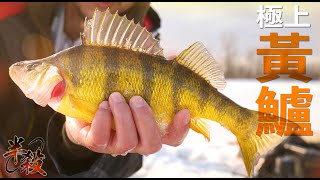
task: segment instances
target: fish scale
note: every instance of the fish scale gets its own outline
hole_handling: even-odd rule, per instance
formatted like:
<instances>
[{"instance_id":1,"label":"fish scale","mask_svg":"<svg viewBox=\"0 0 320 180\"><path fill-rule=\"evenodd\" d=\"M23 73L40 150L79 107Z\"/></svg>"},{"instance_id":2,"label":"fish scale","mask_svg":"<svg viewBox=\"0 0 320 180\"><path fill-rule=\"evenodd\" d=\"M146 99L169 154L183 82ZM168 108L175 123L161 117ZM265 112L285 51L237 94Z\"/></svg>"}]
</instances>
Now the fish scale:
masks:
<instances>
[{"instance_id":1,"label":"fish scale","mask_svg":"<svg viewBox=\"0 0 320 180\"><path fill-rule=\"evenodd\" d=\"M103 100L104 97L105 99L104 93L103 95L102 90L106 87L105 80L107 78L107 74L104 73L105 71L104 67L100 65L99 61L95 63L96 62L89 62L85 60L84 62L80 63L79 64L79 72L78 76L75 81L76 87L73 94L75 98L80 98L91 103L92 103ZM71 61L71 62L75 63L78 61L72 61L73 57L69 57ZM71 66L75 66L78 64L67 63ZM85 57L84 57L84 59L90 59ZM86 54L84 51L83 55Z\"/></svg>"}]
</instances>

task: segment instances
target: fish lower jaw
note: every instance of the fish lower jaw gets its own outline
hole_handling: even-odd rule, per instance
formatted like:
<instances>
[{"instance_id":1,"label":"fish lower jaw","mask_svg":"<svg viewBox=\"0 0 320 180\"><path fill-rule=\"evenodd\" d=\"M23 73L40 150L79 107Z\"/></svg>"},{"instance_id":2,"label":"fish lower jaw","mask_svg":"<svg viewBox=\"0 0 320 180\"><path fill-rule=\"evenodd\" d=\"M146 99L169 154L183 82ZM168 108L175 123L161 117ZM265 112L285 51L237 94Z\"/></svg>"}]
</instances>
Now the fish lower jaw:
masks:
<instances>
[{"instance_id":1,"label":"fish lower jaw","mask_svg":"<svg viewBox=\"0 0 320 180\"><path fill-rule=\"evenodd\" d=\"M48 88L50 89L44 90L42 89L38 91L32 90L33 91L24 92L24 94L25 94L27 98L31 99L37 104L43 107L47 106L49 101L50 101L50 93L52 89Z\"/></svg>"}]
</instances>

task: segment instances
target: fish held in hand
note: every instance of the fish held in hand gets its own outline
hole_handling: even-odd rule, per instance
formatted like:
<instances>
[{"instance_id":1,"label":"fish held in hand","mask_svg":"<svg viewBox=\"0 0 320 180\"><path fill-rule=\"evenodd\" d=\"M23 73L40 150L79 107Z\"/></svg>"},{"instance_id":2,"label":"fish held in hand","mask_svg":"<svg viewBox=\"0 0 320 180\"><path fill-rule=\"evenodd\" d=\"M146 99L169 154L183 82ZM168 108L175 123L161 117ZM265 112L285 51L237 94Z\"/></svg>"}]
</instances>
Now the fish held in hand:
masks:
<instances>
[{"instance_id":1,"label":"fish held in hand","mask_svg":"<svg viewBox=\"0 0 320 180\"><path fill-rule=\"evenodd\" d=\"M100 103L113 92L120 92L127 100L136 95L143 97L150 106L153 112L161 133L165 133L167 127L172 123L174 116L179 110L188 109L192 118L190 128L203 135L209 140L210 134L206 120L216 121L229 130L236 136L241 149L248 175L253 171L254 161L261 149L268 147L277 136L272 134L259 136L255 133L258 126L258 112L241 107L230 99L222 94L218 90L223 89L226 84L222 70L209 52L201 42L196 42L177 56L174 60L170 61L164 58L163 51L158 41L144 28L123 16L119 16L117 13L113 14L108 10L104 12L96 10L92 19L84 21L84 31L81 35L82 45L69 48L45 58L37 60L23 61L13 64L9 70L10 77L16 83L26 96L42 107L48 105L56 111L65 115L91 123Z\"/></svg>"}]
</instances>

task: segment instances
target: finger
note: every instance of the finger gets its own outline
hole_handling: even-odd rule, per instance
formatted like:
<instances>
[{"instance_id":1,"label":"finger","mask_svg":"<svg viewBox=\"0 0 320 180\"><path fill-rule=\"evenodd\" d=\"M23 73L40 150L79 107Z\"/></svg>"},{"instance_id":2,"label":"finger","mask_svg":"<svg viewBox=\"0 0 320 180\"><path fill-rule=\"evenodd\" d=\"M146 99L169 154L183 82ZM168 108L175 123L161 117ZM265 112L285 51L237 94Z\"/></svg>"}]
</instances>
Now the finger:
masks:
<instances>
[{"instance_id":1,"label":"finger","mask_svg":"<svg viewBox=\"0 0 320 180\"><path fill-rule=\"evenodd\" d=\"M137 132L129 105L126 102L124 98L120 93L116 92L110 95L109 100L111 109L114 119L115 126L116 132L115 138L112 140L111 144L114 148L112 154L125 154L129 151L135 148L138 143L138 137Z\"/></svg>"},{"instance_id":2,"label":"finger","mask_svg":"<svg viewBox=\"0 0 320 180\"><path fill-rule=\"evenodd\" d=\"M152 154L160 150L162 146L161 138L159 130L151 109L145 101L144 99L139 96L135 96L130 99L130 105L133 115L136 126L140 140L139 144L135 150L135 152L146 155Z\"/></svg>"},{"instance_id":3,"label":"finger","mask_svg":"<svg viewBox=\"0 0 320 180\"><path fill-rule=\"evenodd\" d=\"M98 152L102 153L108 145L110 137L111 127L112 117L111 110L109 106L109 102L105 101L103 101L99 106L99 107L92 122L91 127L87 135L84 140L85 142L84 144L92 150Z\"/></svg>"},{"instance_id":4,"label":"finger","mask_svg":"<svg viewBox=\"0 0 320 180\"><path fill-rule=\"evenodd\" d=\"M163 136L162 141L165 144L172 146L177 146L181 144L185 138L189 130L190 126L190 114L188 110L182 110L178 112L174 118L173 124L169 126L169 127L167 130L167 134Z\"/></svg>"},{"instance_id":5,"label":"finger","mask_svg":"<svg viewBox=\"0 0 320 180\"><path fill-rule=\"evenodd\" d=\"M178 56L174 55L171 55L170 57L169 55L167 59L169 60L173 60Z\"/></svg>"},{"instance_id":6,"label":"finger","mask_svg":"<svg viewBox=\"0 0 320 180\"><path fill-rule=\"evenodd\" d=\"M80 133L82 129L88 126L89 126L89 124L85 122L79 120L66 116L66 120L65 125L66 129L66 133L70 141L76 144L80 145L82 142L81 137L82 137Z\"/></svg>"}]
</instances>

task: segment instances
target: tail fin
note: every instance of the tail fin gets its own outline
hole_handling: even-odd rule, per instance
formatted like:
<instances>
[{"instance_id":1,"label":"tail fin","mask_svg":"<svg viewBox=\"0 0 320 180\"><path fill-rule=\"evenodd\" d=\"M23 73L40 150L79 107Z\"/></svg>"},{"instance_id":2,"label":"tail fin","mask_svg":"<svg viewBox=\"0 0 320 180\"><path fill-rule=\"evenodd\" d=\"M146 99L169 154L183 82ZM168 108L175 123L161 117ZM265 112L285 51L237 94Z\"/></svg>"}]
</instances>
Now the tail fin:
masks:
<instances>
[{"instance_id":1,"label":"tail fin","mask_svg":"<svg viewBox=\"0 0 320 180\"><path fill-rule=\"evenodd\" d=\"M269 150L271 150L283 140L283 138L277 135L273 134L265 135L261 135L261 137L260 137L255 134L252 134L247 137L249 138L237 138L242 154L244 162L249 178L254 171L254 167L258 162L260 156Z\"/></svg>"},{"instance_id":2,"label":"tail fin","mask_svg":"<svg viewBox=\"0 0 320 180\"><path fill-rule=\"evenodd\" d=\"M253 128L248 130L246 135L242 136L237 136L237 140L239 144L242 153L243 159L247 172L248 176L250 177L254 171L254 167L257 165L258 161L260 158L260 156L268 152L283 141L286 137L284 136L278 136L280 135L274 133L257 135L258 125L258 112L254 111L251 112L254 114L253 118L248 120L249 121L253 124ZM283 118L279 118L282 119L283 121Z\"/></svg>"},{"instance_id":3,"label":"tail fin","mask_svg":"<svg viewBox=\"0 0 320 180\"><path fill-rule=\"evenodd\" d=\"M256 134L258 127L258 112L249 110L253 114L252 118L247 120L247 121L251 122L252 126L239 133L237 133L236 137L242 153L243 159L247 172L248 176L250 177L254 171L254 168L257 164L261 156L265 154L271 150L276 146L282 142L286 137L284 136L280 136L274 133L270 134L261 134L260 136ZM190 125L191 129L201 134L210 142L210 134L209 125L206 123L207 119L197 118L192 118ZM284 123L277 127L280 128L284 126ZM279 118L284 122L285 122L283 118Z\"/></svg>"}]
</instances>

